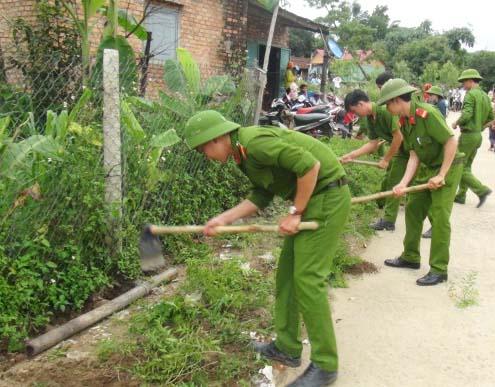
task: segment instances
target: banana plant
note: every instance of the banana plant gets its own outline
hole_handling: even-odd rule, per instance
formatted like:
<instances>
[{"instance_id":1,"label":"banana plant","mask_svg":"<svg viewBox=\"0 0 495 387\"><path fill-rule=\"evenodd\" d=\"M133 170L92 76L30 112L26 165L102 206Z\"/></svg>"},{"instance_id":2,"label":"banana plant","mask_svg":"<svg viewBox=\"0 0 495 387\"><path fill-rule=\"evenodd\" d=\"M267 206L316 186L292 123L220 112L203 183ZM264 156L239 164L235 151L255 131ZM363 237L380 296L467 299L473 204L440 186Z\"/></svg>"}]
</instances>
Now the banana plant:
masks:
<instances>
[{"instance_id":1,"label":"banana plant","mask_svg":"<svg viewBox=\"0 0 495 387\"><path fill-rule=\"evenodd\" d=\"M107 0L82 0L81 3L83 12L82 19L79 18L76 10L72 4L65 0L61 0L61 4L67 11L79 32L81 39L83 79L86 85L90 75L90 37L94 28L96 23L91 23L90 21L97 13L99 9L103 7Z\"/></svg>"},{"instance_id":2,"label":"banana plant","mask_svg":"<svg viewBox=\"0 0 495 387\"><path fill-rule=\"evenodd\" d=\"M76 131L71 129L72 126L79 125L75 121L93 94L89 88L85 90L69 114L67 109L58 114L50 110L47 113L47 117L45 127L43 131L36 131L33 124L33 134L27 138L17 141L17 134L15 133L11 136L8 135L8 128L10 121L10 116L0 118L0 177L5 177L14 180L32 168L37 156L51 159L53 161L61 160L64 150L64 146L67 135L69 131Z\"/></svg>"},{"instance_id":3,"label":"banana plant","mask_svg":"<svg viewBox=\"0 0 495 387\"><path fill-rule=\"evenodd\" d=\"M63 151L63 147L51 136L42 135L36 134L20 141L16 142L14 137L8 136L7 128L10 120L10 117L5 117L0 120L0 177L4 177L10 179L15 180L23 173L31 169L36 155L40 155L53 160L59 160Z\"/></svg>"},{"instance_id":4,"label":"banana plant","mask_svg":"<svg viewBox=\"0 0 495 387\"><path fill-rule=\"evenodd\" d=\"M199 109L212 96L216 94L229 94L235 91L235 86L230 76L226 75L209 77L205 82L201 82L200 72L198 64L193 58L189 51L182 48L177 48L177 60L166 60L164 67L164 80L167 86L168 93L160 93L163 108L171 113L185 119L187 119Z\"/></svg>"},{"instance_id":5,"label":"banana plant","mask_svg":"<svg viewBox=\"0 0 495 387\"><path fill-rule=\"evenodd\" d=\"M146 161L146 186L147 190L152 190L160 182L165 182L169 177L168 172L159 168L160 159L164 151L181 141L180 137L176 133L175 129L169 129L159 134L155 134L150 137L145 131L139 122L130 106L139 106L142 108L152 108L154 104L139 97L129 97L121 99L121 121L124 132L131 143L133 148L143 149L142 155L137 156Z\"/></svg>"},{"instance_id":6,"label":"banana plant","mask_svg":"<svg viewBox=\"0 0 495 387\"><path fill-rule=\"evenodd\" d=\"M90 38L97 21L90 21L99 13L106 17L108 22L104 34L103 40L109 37L117 38L117 25L123 27L125 31L133 34L142 40L146 40L147 36L146 30L136 21L134 17L125 11L118 8L118 0L108 0L108 5L106 0L81 0L82 10L83 11L82 18L79 17L76 10L72 4L66 0L61 0L62 5L69 15L74 23L81 37L81 42L83 74L83 80L85 85L87 85L91 75L90 58Z\"/></svg>"}]
</instances>

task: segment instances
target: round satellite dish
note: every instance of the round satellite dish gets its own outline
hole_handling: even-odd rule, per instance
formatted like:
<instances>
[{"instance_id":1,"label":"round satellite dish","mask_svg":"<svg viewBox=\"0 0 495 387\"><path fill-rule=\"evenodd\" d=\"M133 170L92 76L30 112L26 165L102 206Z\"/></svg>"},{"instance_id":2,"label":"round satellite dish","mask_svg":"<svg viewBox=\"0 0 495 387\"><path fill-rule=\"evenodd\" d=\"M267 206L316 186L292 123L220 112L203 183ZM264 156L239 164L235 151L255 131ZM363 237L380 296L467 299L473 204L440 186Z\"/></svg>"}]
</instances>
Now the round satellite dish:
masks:
<instances>
[{"instance_id":1,"label":"round satellite dish","mask_svg":"<svg viewBox=\"0 0 495 387\"><path fill-rule=\"evenodd\" d=\"M328 41L328 45L330 50L333 54L335 57L339 59L343 57L344 54L342 49L341 48L333 39L329 39Z\"/></svg>"}]
</instances>

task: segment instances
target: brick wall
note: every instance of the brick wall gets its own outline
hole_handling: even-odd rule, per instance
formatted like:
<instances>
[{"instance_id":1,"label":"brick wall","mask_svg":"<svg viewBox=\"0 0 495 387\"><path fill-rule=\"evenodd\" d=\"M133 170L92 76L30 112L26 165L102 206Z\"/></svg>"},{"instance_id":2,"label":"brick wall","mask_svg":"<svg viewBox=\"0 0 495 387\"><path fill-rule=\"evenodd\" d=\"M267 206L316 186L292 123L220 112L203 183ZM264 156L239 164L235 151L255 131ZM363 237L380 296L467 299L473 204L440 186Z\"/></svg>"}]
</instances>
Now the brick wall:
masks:
<instances>
[{"instance_id":1,"label":"brick wall","mask_svg":"<svg viewBox=\"0 0 495 387\"><path fill-rule=\"evenodd\" d=\"M248 9L247 40L259 42L266 42L268 35L272 15L262 11L257 7L250 5ZM281 24L279 19L276 25L273 38L273 46L285 48L289 48L289 28Z\"/></svg>"},{"instance_id":2,"label":"brick wall","mask_svg":"<svg viewBox=\"0 0 495 387\"><path fill-rule=\"evenodd\" d=\"M245 64L247 40L253 40L262 42L266 40L271 18L269 14L261 13L259 9L248 5L248 0L152 0L152 4L177 9L179 13L179 39L178 46L189 50L194 58L199 64L203 78L228 72L238 74ZM35 20L34 11L35 0L0 0L0 14L12 20L20 16L29 20ZM159 63L150 64L149 74L148 93L149 97L156 97L157 91L164 88L163 77L163 64ZM119 6L130 11L138 21L144 16L146 0L120 0ZM287 48L289 39L288 28L277 24L273 45ZM91 39L91 46L93 55L98 47L103 29L103 19L92 20L96 23ZM0 19L0 44L4 50L8 45L11 34L4 20ZM129 40L139 59L143 53L144 43L136 38L131 36Z\"/></svg>"},{"instance_id":3,"label":"brick wall","mask_svg":"<svg viewBox=\"0 0 495 387\"><path fill-rule=\"evenodd\" d=\"M25 19L30 22L35 21L35 6L36 0L0 0L0 47L4 55L8 52L12 44L12 33L8 21L13 21L20 17ZM20 81L22 77L19 71L11 70L7 72L7 77L9 81L16 82Z\"/></svg>"},{"instance_id":4,"label":"brick wall","mask_svg":"<svg viewBox=\"0 0 495 387\"><path fill-rule=\"evenodd\" d=\"M223 38L224 46L222 51L224 58L225 67L228 72L235 76L241 75L246 62L247 52L247 40L246 40L248 20L248 1L244 0L223 0L224 17Z\"/></svg>"}]
</instances>

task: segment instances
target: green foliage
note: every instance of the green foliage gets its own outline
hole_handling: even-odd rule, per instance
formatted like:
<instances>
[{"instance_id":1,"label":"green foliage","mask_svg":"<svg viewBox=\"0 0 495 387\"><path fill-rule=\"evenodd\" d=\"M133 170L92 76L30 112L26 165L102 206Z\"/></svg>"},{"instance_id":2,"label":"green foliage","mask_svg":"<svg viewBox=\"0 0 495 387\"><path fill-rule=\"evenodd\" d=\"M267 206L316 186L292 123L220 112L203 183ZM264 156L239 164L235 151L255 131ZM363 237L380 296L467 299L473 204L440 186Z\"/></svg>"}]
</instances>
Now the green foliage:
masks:
<instances>
[{"instance_id":1,"label":"green foliage","mask_svg":"<svg viewBox=\"0 0 495 387\"><path fill-rule=\"evenodd\" d=\"M272 11L275 7L275 6L279 4L279 0L257 0L257 3L267 10Z\"/></svg>"},{"instance_id":2,"label":"green foliage","mask_svg":"<svg viewBox=\"0 0 495 387\"><path fill-rule=\"evenodd\" d=\"M3 247L0 251L0 338L6 340L9 350L20 350L22 339L30 332L38 332L49 320L53 313L80 309L92 293L110 282L110 275L115 266L105 249L104 236L107 230L105 222L104 203L103 171L98 167L99 152L97 148L84 146L84 139L77 136L72 138L63 157L58 159L40 158L33 160L32 169L43 196L52 200L24 197L17 194L24 186L16 180L0 187L0 193L3 198L0 208L1 223L0 243ZM38 140L39 135L29 138Z\"/></svg>"},{"instance_id":3,"label":"green foliage","mask_svg":"<svg viewBox=\"0 0 495 387\"><path fill-rule=\"evenodd\" d=\"M100 359L111 363L115 353L134 358L131 366L127 368L144 382L165 385L176 385L188 383L196 385L205 385L232 381L248 383L250 374L259 367L247 345L249 337L246 333L267 325L260 317L271 307L268 296L272 288L272 278L253 269L247 270L242 266L243 260L220 261L207 254L187 261L187 281L180 289L179 295L148 308L145 312L135 316L131 323L130 332L130 342L116 344L107 342L101 349Z\"/></svg>"},{"instance_id":4,"label":"green foliage","mask_svg":"<svg viewBox=\"0 0 495 387\"><path fill-rule=\"evenodd\" d=\"M471 30L465 27L461 28L454 28L446 32L445 35L447 38L450 48L455 51L460 51L462 47L462 43L469 47L473 47L475 42L475 38Z\"/></svg>"},{"instance_id":5,"label":"green foliage","mask_svg":"<svg viewBox=\"0 0 495 387\"><path fill-rule=\"evenodd\" d=\"M15 68L21 71L25 84L25 90L31 90L29 99L15 91L9 98L11 104L10 111L24 113L30 110L33 114L36 125L42 125L47 110L59 111L63 106L71 105L77 91L74 85L78 85L81 78L80 73L80 40L75 26L67 17L67 13L60 7L46 0L42 0L37 5L36 23L34 25L25 19L17 19L12 26L14 49L8 52L12 54L6 55L6 62ZM13 119L13 125L21 124L23 117ZM1 111L6 108L0 107Z\"/></svg>"},{"instance_id":6,"label":"green foliage","mask_svg":"<svg viewBox=\"0 0 495 387\"><path fill-rule=\"evenodd\" d=\"M394 60L403 60L407 62L414 75L417 77L422 74L425 64L433 62L443 63L454 60L456 56L455 52L449 48L447 38L443 36L428 36L426 38L412 41L404 44L400 47Z\"/></svg>"},{"instance_id":7,"label":"green foliage","mask_svg":"<svg viewBox=\"0 0 495 387\"><path fill-rule=\"evenodd\" d=\"M137 94L137 68L134 50L125 37L119 36L116 37L108 36L103 38L99 45L96 59L96 63L93 70L93 87L102 83L103 73L103 55L105 49L114 49L118 51L119 55L119 77L120 87L123 92L129 94Z\"/></svg>"},{"instance_id":8,"label":"green foliage","mask_svg":"<svg viewBox=\"0 0 495 387\"><path fill-rule=\"evenodd\" d=\"M432 63L427 63L425 67L424 68L423 73L421 77L422 82L427 83L435 84L438 82L439 78L439 74L440 70L439 66L437 62L430 62Z\"/></svg>"},{"instance_id":9,"label":"green foliage","mask_svg":"<svg viewBox=\"0 0 495 387\"><path fill-rule=\"evenodd\" d=\"M397 78L401 78L409 82L411 82L414 78L411 70L408 65L406 61L399 61L397 62L396 62L393 68L393 72L394 74Z\"/></svg>"},{"instance_id":10,"label":"green foliage","mask_svg":"<svg viewBox=\"0 0 495 387\"><path fill-rule=\"evenodd\" d=\"M317 38L313 32L307 31L300 29L289 29L289 46L291 49L291 56L310 58L314 50L321 47L323 43L320 38Z\"/></svg>"},{"instance_id":11,"label":"green foliage","mask_svg":"<svg viewBox=\"0 0 495 387\"><path fill-rule=\"evenodd\" d=\"M33 111L32 99L28 93L21 90L12 85L8 84L0 83L0 118L9 118L8 132L12 135L20 125L22 129L23 124L29 120L29 112Z\"/></svg>"},{"instance_id":12,"label":"green foliage","mask_svg":"<svg viewBox=\"0 0 495 387\"><path fill-rule=\"evenodd\" d=\"M473 32L468 27L457 27L441 33L434 31L430 20L425 20L416 27L400 27L396 21L391 21L386 6L376 6L372 13L363 11L359 2L351 2L344 0L305 0L309 5L321 8L326 11L326 15L316 20L327 25L338 40L339 44L350 51L361 50L373 50L374 58L383 61L386 67L391 69L401 62L407 64L409 71L400 65L404 78L409 80L432 79L431 73L423 74L424 67L430 63L436 62L440 68L446 63L450 62L459 67L464 67L470 55L469 55L464 47L473 47L475 42ZM439 81L438 73L434 80Z\"/></svg>"},{"instance_id":13,"label":"green foliage","mask_svg":"<svg viewBox=\"0 0 495 387\"><path fill-rule=\"evenodd\" d=\"M487 90L495 85L495 52L489 51L478 51L480 52L470 53L468 57L468 62L466 67L470 68L474 68L478 70L484 79L480 84Z\"/></svg>"},{"instance_id":14,"label":"green foliage","mask_svg":"<svg viewBox=\"0 0 495 387\"><path fill-rule=\"evenodd\" d=\"M449 88L455 87L459 85L458 79L460 72L458 68L452 62L448 61L448 62L444 63L439 70L438 75L438 82L442 85Z\"/></svg>"}]
</instances>

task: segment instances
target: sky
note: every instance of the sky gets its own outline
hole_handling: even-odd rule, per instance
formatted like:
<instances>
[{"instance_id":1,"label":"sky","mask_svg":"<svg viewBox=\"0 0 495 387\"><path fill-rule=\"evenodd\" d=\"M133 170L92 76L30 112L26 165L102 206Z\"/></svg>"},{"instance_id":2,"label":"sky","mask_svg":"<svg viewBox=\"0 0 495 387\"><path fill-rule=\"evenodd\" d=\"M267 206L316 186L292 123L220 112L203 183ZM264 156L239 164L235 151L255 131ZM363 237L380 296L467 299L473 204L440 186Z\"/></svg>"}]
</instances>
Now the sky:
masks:
<instances>
[{"instance_id":1,"label":"sky","mask_svg":"<svg viewBox=\"0 0 495 387\"><path fill-rule=\"evenodd\" d=\"M471 29L476 39L475 46L467 51L488 50L495 51L495 0L471 0L467 1L459 0L416 0L412 1L390 0L357 0L363 9L371 13L377 5L388 5L390 20L398 20L401 26L410 27L417 27L424 19L428 19L432 22L433 30L441 32L456 27L467 27ZM305 0L288 0L290 5L285 8L294 13L312 19L322 15L322 10L312 9L306 4Z\"/></svg>"}]
</instances>

